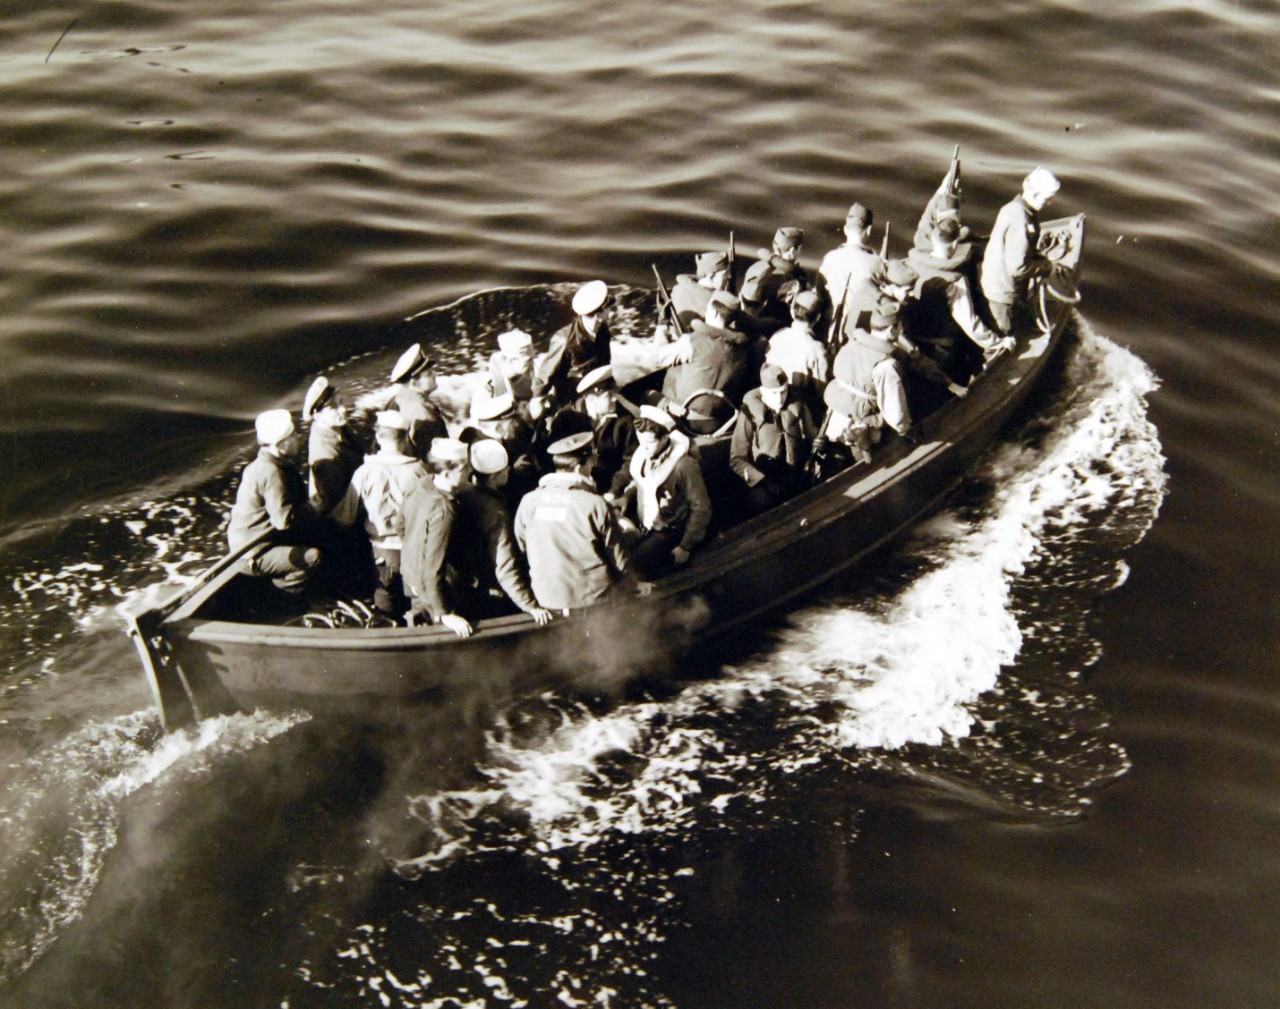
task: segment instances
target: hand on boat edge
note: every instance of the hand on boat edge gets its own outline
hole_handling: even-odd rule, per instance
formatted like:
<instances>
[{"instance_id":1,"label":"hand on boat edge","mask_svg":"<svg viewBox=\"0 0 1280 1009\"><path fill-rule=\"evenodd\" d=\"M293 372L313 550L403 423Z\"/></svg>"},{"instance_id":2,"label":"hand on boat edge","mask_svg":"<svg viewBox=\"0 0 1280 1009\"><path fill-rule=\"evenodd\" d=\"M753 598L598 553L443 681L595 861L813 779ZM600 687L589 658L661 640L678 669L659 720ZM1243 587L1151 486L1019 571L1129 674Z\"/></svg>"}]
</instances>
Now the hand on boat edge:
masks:
<instances>
[{"instance_id":1,"label":"hand on boat edge","mask_svg":"<svg viewBox=\"0 0 1280 1009\"><path fill-rule=\"evenodd\" d=\"M440 624L451 630L458 636L462 638L470 637L473 633L473 628L470 622L463 617L457 614L445 614L440 617Z\"/></svg>"},{"instance_id":2,"label":"hand on boat edge","mask_svg":"<svg viewBox=\"0 0 1280 1009\"><path fill-rule=\"evenodd\" d=\"M537 624L541 626L545 626L551 622L553 618L553 613L548 609L541 607L536 607L528 612L528 615L532 617Z\"/></svg>"}]
</instances>

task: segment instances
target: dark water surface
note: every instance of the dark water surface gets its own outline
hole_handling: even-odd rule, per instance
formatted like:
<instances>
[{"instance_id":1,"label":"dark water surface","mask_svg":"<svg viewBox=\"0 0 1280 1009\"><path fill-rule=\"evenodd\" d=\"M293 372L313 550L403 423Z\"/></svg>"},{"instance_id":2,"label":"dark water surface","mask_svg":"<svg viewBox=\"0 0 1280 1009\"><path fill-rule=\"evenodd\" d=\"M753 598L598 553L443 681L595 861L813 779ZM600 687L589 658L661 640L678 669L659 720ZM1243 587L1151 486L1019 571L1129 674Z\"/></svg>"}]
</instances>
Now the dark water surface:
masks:
<instances>
[{"instance_id":1,"label":"dark water surface","mask_svg":"<svg viewBox=\"0 0 1280 1009\"><path fill-rule=\"evenodd\" d=\"M677 1006L682 1007L1258 1007L1280 1005L1280 694L1277 690L1277 311L1280 90L1274 55L1280 12L1264 3L697 3L676 7L616 3L99 2L76 6L0 4L0 236L0 467L0 1004L21 1007ZM406 342L428 333L445 365L444 402L460 403L495 334L518 321L543 340L559 323L571 284L595 276L638 289L728 238L750 251L785 223L806 228L806 263L817 264L854 198L875 208L899 254L955 143L963 146L967 220L984 231L1029 167L1045 163L1065 181L1056 210L1090 214L1084 303L1058 383L934 520L677 694L626 700L525 698L475 719L446 707L395 733L338 732L298 716L239 715L163 739L114 607L197 571L219 552L228 499L261 408L293 405L321 369L372 391ZM460 301L425 329L405 316Z\"/></svg>"}]
</instances>

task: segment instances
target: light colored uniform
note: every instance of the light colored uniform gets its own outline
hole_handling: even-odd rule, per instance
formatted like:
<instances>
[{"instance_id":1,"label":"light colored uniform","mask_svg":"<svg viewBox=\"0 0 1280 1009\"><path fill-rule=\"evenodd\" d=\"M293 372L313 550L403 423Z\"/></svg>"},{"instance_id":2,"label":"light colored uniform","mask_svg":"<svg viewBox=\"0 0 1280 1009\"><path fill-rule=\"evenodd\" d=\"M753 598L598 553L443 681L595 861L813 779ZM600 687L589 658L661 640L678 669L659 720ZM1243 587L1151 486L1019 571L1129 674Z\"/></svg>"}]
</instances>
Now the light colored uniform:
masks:
<instances>
[{"instance_id":1,"label":"light colored uniform","mask_svg":"<svg viewBox=\"0 0 1280 1009\"><path fill-rule=\"evenodd\" d=\"M517 510L514 522L515 540L528 559L530 583L538 603L545 608L560 610L588 606L601 601L628 572L629 560L613 510L597 491L590 477L579 473L557 472L542 477L538 487L524 496Z\"/></svg>"}]
</instances>

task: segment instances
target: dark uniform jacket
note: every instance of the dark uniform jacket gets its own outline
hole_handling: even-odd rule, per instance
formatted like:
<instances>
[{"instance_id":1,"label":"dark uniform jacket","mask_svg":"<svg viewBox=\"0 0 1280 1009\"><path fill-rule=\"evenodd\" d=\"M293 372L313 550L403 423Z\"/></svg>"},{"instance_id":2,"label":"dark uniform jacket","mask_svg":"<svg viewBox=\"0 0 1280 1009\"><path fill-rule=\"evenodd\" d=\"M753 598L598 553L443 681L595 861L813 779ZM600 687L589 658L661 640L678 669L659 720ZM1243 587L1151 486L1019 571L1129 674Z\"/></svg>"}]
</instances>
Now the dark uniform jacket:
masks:
<instances>
[{"instance_id":1,"label":"dark uniform jacket","mask_svg":"<svg viewBox=\"0 0 1280 1009\"><path fill-rule=\"evenodd\" d=\"M515 539L528 558L530 580L536 600L546 608L561 610L591 605L602 600L613 586L624 579L630 564L613 509L595 489L589 477L576 473L559 472L545 475L537 488L523 498L515 516L514 529Z\"/></svg>"},{"instance_id":2,"label":"dark uniform jacket","mask_svg":"<svg viewBox=\"0 0 1280 1009\"><path fill-rule=\"evenodd\" d=\"M751 360L747 337L737 330L714 327L700 320L695 320L688 335L693 350L690 361L669 367L664 380L663 393L668 399L681 404L694 392L700 389L714 389L724 393L735 404L739 403L748 385Z\"/></svg>"},{"instance_id":3,"label":"dark uniform jacket","mask_svg":"<svg viewBox=\"0 0 1280 1009\"><path fill-rule=\"evenodd\" d=\"M308 517L306 488L299 472L261 446L256 458L244 468L231 513L227 535L229 548L234 552L259 535L270 530L281 532L295 531Z\"/></svg>"},{"instance_id":4,"label":"dark uniform jacket","mask_svg":"<svg viewBox=\"0 0 1280 1009\"><path fill-rule=\"evenodd\" d=\"M607 323L602 323L594 336L583 327L581 317L575 316L573 322L555 333L551 339L547 354L537 367L532 386L532 394L536 396L551 395L562 405L570 403L575 399L577 383L588 371L611 363L611 332Z\"/></svg>"},{"instance_id":5,"label":"dark uniform jacket","mask_svg":"<svg viewBox=\"0 0 1280 1009\"><path fill-rule=\"evenodd\" d=\"M788 489L797 489L803 475L803 470L816 429L811 413L800 397L791 391L780 412L765 405L760 389L755 389L746 394L736 422L730 445L730 464L735 473L750 487L767 480Z\"/></svg>"},{"instance_id":6,"label":"dark uniform jacket","mask_svg":"<svg viewBox=\"0 0 1280 1009\"><path fill-rule=\"evenodd\" d=\"M415 608L426 612L434 622L450 611L446 601L445 562L457 509L454 500L439 491L428 476L415 483L406 493L403 503L404 530L401 552L401 575L405 592L413 598Z\"/></svg>"},{"instance_id":7,"label":"dark uniform jacket","mask_svg":"<svg viewBox=\"0 0 1280 1009\"><path fill-rule=\"evenodd\" d=\"M356 436L347 424L337 428L313 422L309 435L308 454L310 477L310 498L313 509L320 515L327 515L344 496L353 474L363 460L364 453Z\"/></svg>"},{"instance_id":8,"label":"dark uniform jacket","mask_svg":"<svg viewBox=\"0 0 1280 1009\"><path fill-rule=\"evenodd\" d=\"M593 435L596 460L591 473L598 489L603 493L611 490L616 482L625 480L625 469L637 446L633 417L627 414L610 413L595 420Z\"/></svg>"},{"instance_id":9,"label":"dark uniform jacket","mask_svg":"<svg viewBox=\"0 0 1280 1009\"><path fill-rule=\"evenodd\" d=\"M464 590L487 590L499 587L523 612L531 612L537 605L530 589L525 571L515 548L510 514L498 496L488 490L474 487L462 487L454 498L455 517L446 553L450 581Z\"/></svg>"}]
</instances>

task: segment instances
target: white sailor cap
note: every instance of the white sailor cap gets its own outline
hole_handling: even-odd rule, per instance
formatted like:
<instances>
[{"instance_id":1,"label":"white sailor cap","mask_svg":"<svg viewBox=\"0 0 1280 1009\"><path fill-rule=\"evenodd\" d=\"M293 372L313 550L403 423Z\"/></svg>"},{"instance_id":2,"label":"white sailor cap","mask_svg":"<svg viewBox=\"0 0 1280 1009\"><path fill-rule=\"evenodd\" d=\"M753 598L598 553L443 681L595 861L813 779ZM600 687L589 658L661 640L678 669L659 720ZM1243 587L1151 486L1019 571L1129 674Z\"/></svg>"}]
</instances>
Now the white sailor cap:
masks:
<instances>
[{"instance_id":1,"label":"white sailor cap","mask_svg":"<svg viewBox=\"0 0 1280 1009\"><path fill-rule=\"evenodd\" d=\"M675 419L666 411L657 407L645 404L639 407L639 419L649 421L659 425L668 431L674 430L676 423Z\"/></svg>"},{"instance_id":2,"label":"white sailor cap","mask_svg":"<svg viewBox=\"0 0 1280 1009\"><path fill-rule=\"evenodd\" d=\"M578 455L593 444L594 438L592 431L581 431L566 436L550 444L547 449L548 454L552 456L565 455Z\"/></svg>"},{"instance_id":3,"label":"white sailor cap","mask_svg":"<svg viewBox=\"0 0 1280 1009\"><path fill-rule=\"evenodd\" d=\"M582 285L577 291L572 300L572 307L575 313L581 316L598 312L608 299L608 288L603 280L593 280Z\"/></svg>"},{"instance_id":4,"label":"white sailor cap","mask_svg":"<svg viewBox=\"0 0 1280 1009\"><path fill-rule=\"evenodd\" d=\"M473 400L470 413L474 419L486 421L499 419L511 413L515 407L515 398L513 394L508 392L494 396L490 396L481 391Z\"/></svg>"},{"instance_id":5,"label":"white sailor cap","mask_svg":"<svg viewBox=\"0 0 1280 1009\"><path fill-rule=\"evenodd\" d=\"M577 393L581 395L589 391L596 390L608 384L615 384L611 365L602 365L586 373L579 382L576 388Z\"/></svg>"},{"instance_id":6,"label":"white sailor cap","mask_svg":"<svg viewBox=\"0 0 1280 1009\"><path fill-rule=\"evenodd\" d=\"M255 420L255 429L258 442L264 445L273 445L278 444L296 431L291 414L287 409L272 409L260 413Z\"/></svg>"},{"instance_id":7,"label":"white sailor cap","mask_svg":"<svg viewBox=\"0 0 1280 1009\"><path fill-rule=\"evenodd\" d=\"M505 332L498 335L497 342L501 351L506 354L512 354L533 346L533 337L525 331L517 328Z\"/></svg>"},{"instance_id":8,"label":"white sailor cap","mask_svg":"<svg viewBox=\"0 0 1280 1009\"><path fill-rule=\"evenodd\" d=\"M469 458L469 450L467 445L458 439L438 437L431 440L429 451L429 460L443 462L466 462Z\"/></svg>"},{"instance_id":9,"label":"white sailor cap","mask_svg":"<svg viewBox=\"0 0 1280 1009\"><path fill-rule=\"evenodd\" d=\"M401 412L396 410L378 411L375 416L375 427L403 431L408 431L410 425Z\"/></svg>"},{"instance_id":10,"label":"white sailor cap","mask_svg":"<svg viewBox=\"0 0 1280 1009\"><path fill-rule=\"evenodd\" d=\"M336 394L336 390L325 376L320 376L315 379L305 394L302 411L303 419L309 420L320 409Z\"/></svg>"},{"instance_id":11,"label":"white sailor cap","mask_svg":"<svg viewBox=\"0 0 1280 1009\"><path fill-rule=\"evenodd\" d=\"M405 381L424 370L434 366L434 361L426 356L420 344L416 342L402 354L393 367L389 379L394 383Z\"/></svg>"},{"instance_id":12,"label":"white sailor cap","mask_svg":"<svg viewBox=\"0 0 1280 1009\"><path fill-rule=\"evenodd\" d=\"M470 446L470 458L472 469L477 473L483 475L491 475L499 472L509 465L509 457L508 452L501 442L495 439L485 438L477 441Z\"/></svg>"},{"instance_id":13,"label":"white sailor cap","mask_svg":"<svg viewBox=\"0 0 1280 1009\"><path fill-rule=\"evenodd\" d=\"M1038 193L1048 197L1057 193L1060 188L1060 182L1049 170L1042 167L1037 167L1024 178L1023 189L1025 193Z\"/></svg>"}]
</instances>

